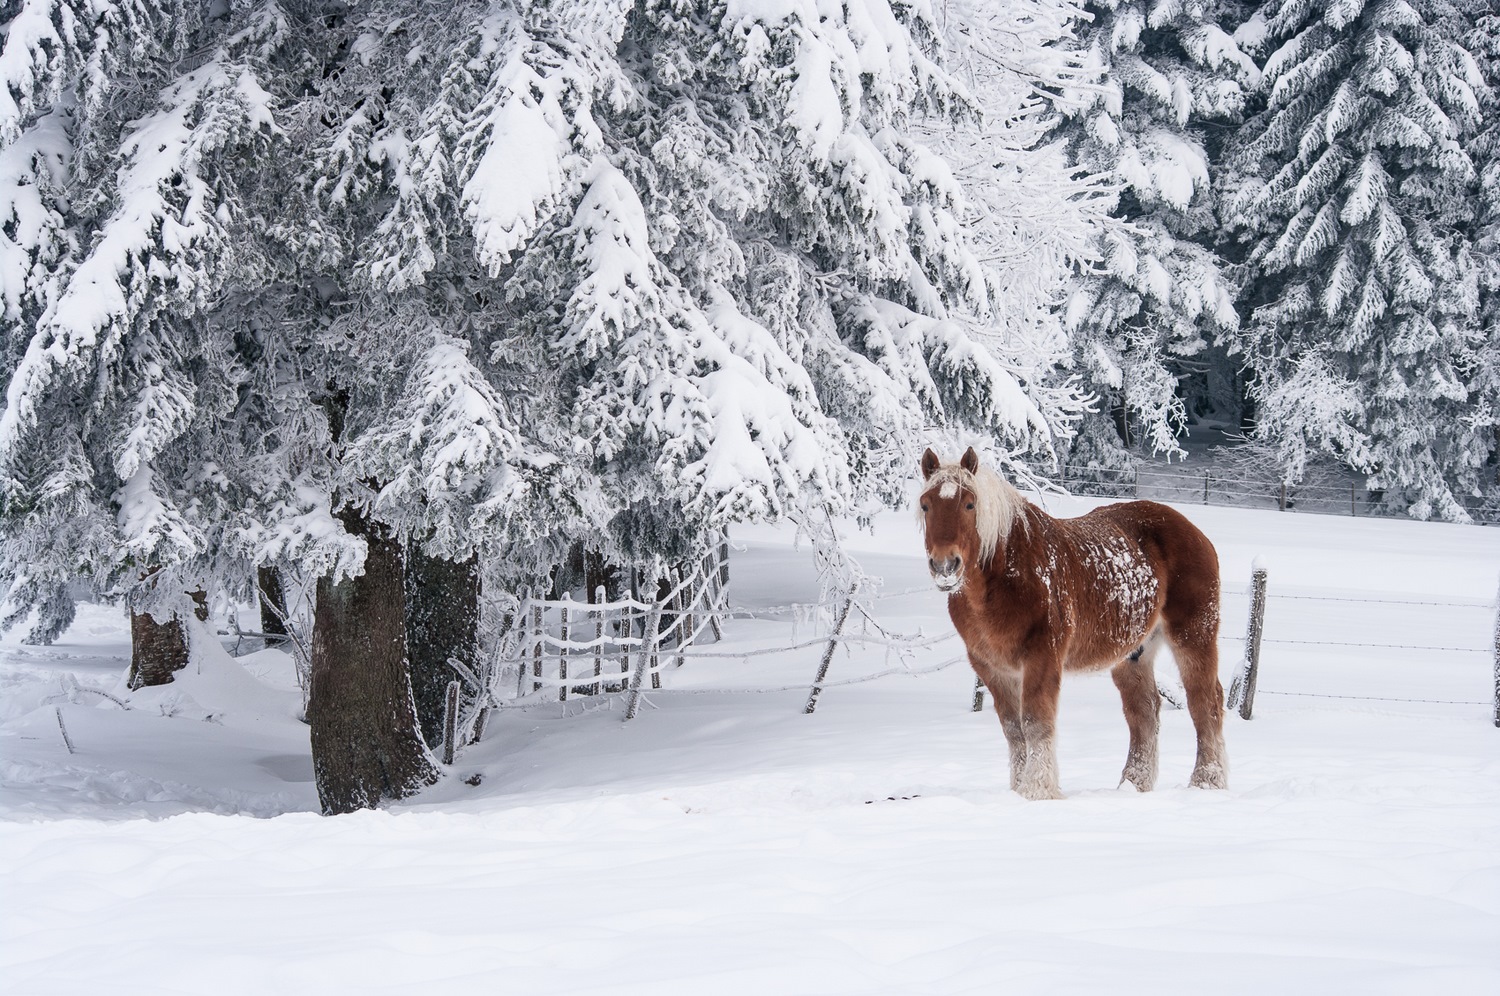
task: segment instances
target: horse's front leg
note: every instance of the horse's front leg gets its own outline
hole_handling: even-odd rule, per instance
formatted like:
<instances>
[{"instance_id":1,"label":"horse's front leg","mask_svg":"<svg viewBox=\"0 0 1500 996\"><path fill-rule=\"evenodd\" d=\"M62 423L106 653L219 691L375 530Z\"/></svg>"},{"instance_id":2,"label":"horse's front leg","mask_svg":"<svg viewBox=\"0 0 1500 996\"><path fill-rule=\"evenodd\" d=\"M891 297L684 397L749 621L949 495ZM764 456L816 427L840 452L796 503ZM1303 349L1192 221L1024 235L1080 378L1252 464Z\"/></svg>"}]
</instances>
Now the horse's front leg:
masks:
<instances>
[{"instance_id":1,"label":"horse's front leg","mask_svg":"<svg viewBox=\"0 0 1500 996\"><path fill-rule=\"evenodd\" d=\"M1026 656L1021 684L1021 724L1026 746L1026 754L1016 791L1028 799L1063 799L1059 786L1054 735L1063 668L1061 659L1053 653L1033 653Z\"/></svg>"},{"instance_id":2,"label":"horse's front leg","mask_svg":"<svg viewBox=\"0 0 1500 996\"><path fill-rule=\"evenodd\" d=\"M1018 790L1027 754L1027 745L1021 717L1021 677L1019 672L993 667L976 659L971 656L971 664L990 693L1008 745L1010 765L1010 789Z\"/></svg>"}]
</instances>

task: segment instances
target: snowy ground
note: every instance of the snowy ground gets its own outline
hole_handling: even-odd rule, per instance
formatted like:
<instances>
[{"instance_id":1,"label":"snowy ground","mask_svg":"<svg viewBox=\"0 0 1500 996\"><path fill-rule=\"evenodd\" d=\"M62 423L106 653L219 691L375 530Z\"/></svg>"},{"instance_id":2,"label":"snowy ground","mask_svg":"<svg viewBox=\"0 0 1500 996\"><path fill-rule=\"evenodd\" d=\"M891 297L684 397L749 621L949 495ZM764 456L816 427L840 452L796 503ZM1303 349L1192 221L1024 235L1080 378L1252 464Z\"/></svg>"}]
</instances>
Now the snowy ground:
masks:
<instances>
[{"instance_id":1,"label":"snowy ground","mask_svg":"<svg viewBox=\"0 0 1500 996\"><path fill-rule=\"evenodd\" d=\"M444 782L411 804L334 819L319 817L298 697L282 655L216 656L169 688L135 693L128 711L91 689L121 697L128 637L118 612L92 606L53 648L0 645L0 975L5 993L429 992L450 981L471 991L517 993L1500 992L1500 731L1491 726L1489 645L1500 562L1500 529L1185 506L1219 546L1226 582L1223 668L1226 684L1241 651L1251 559L1262 555L1272 583L1256 719L1230 718L1231 790L1188 791L1193 735L1185 712L1164 712L1161 787L1149 796L1116 789L1126 736L1113 684L1102 674L1065 682L1059 736L1064 801L1028 804L1007 791L1003 741L993 715L968 712L971 676L965 667L828 688L814 717L799 714L806 692L726 693L807 681L816 667L817 649L735 662L693 661L628 725L620 709L547 706L504 713ZM736 533L734 600L754 607L816 598L811 569L786 535L767 529ZM849 540L891 594L925 587L919 541L904 514ZM949 632L941 596L924 590L880 598L876 615L896 631ZM791 642L793 618L733 621L728 646L755 647ZM899 665L881 650L837 656L830 678L851 678ZM1468 649L1393 650L1285 642L1312 640ZM958 653L950 642L912 659L927 668ZM1050 498L1054 513L1075 514L1084 503ZM60 713L77 752L69 755L57 723Z\"/></svg>"}]
</instances>

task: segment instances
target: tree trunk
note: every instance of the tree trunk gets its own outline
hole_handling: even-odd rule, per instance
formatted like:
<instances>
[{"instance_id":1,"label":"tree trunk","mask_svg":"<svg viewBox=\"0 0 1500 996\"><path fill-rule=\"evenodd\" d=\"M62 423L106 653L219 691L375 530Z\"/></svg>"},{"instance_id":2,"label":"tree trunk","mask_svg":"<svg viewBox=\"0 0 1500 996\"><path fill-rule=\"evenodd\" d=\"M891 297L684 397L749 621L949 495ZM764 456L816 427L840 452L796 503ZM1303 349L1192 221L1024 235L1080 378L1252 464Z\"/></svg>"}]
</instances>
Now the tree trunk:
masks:
<instances>
[{"instance_id":1,"label":"tree trunk","mask_svg":"<svg viewBox=\"0 0 1500 996\"><path fill-rule=\"evenodd\" d=\"M175 612L164 623L148 612L136 612L131 610L131 633L132 657L126 685L131 689L167 684L173 681L173 674L188 665L189 653L185 631ZM194 614L201 621L208 621L208 609L205 591L199 590L188 593L193 603Z\"/></svg>"},{"instance_id":2,"label":"tree trunk","mask_svg":"<svg viewBox=\"0 0 1500 996\"><path fill-rule=\"evenodd\" d=\"M620 571L616 566L606 561L603 554L597 551L587 551L584 556L584 587L587 600L593 602L598 588L605 588L607 601L619 598Z\"/></svg>"},{"instance_id":3,"label":"tree trunk","mask_svg":"<svg viewBox=\"0 0 1500 996\"><path fill-rule=\"evenodd\" d=\"M1129 416L1129 410L1122 395L1117 403L1111 405L1111 414L1119 437L1126 450L1132 446L1131 430Z\"/></svg>"},{"instance_id":4,"label":"tree trunk","mask_svg":"<svg viewBox=\"0 0 1500 996\"><path fill-rule=\"evenodd\" d=\"M430 557L413 548L409 555L406 574L406 622L411 682L420 728L428 746L436 752L442 742L446 690L450 681L463 678L448 662L451 658L477 674L480 576L477 554L461 562ZM463 700L466 705L472 702L478 690L464 684Z\"/></svg>"},{"instance_id":5,"label":"tree trunk","mask_svg":"<svg viewBox=\"0 0 1500 996\"><path fill-rule=\"evenodd\" d=\"M185 667L188 662L188 650L185 633L180 621L174 614L165 622L160 622L151 613L131 611L131 664L128 677L128 688L134 689L171 683L175 672Z\"/></svg>"},{"instance_id":6,"label":"tree trunk","mask_svg":"<svg viewBox=\"0 0 1500 996\"><path fill-rule=\"evenodd\" d=\"M261 630L263 634L285 636L287 632L284 621L287 611L284 589L281 584L279 574L273 566L260 566L256 571L261 621Z\"/></svg>"},{"instance_id":7,"label":"tree trunk","mask_svg":"<svg viewBox=\"0 0 1500 996\"><path fill-rule=\"evenodd\" d=\"M368 553L362 575L335 583L326 575L317 582L308 716L316 782L323 811L329 815L375 807L381 799L406 797L438 780L439 774L421 739L407 671L402 547L351 508L338 513L347 531L367 539Z\"/></svg>"}]
</instances>

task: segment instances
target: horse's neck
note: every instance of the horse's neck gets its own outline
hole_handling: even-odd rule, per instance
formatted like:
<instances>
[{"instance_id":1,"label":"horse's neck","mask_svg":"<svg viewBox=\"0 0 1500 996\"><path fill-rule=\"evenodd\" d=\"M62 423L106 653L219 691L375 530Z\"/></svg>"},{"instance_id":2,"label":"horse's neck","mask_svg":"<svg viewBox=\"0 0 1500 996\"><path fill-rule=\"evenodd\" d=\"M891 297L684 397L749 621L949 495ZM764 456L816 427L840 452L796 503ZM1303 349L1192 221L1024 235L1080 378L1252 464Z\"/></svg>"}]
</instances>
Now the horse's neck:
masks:
<instances>
[{"instance_id":1,"label":"horse's neck","mask_svg":"<svg viewBox=\"0 0 1500 996\"><path fill-rule=\"evenodd\" d=\"M1049 547L1049 536L1055 521L1037 506L1023 500L1013 520L1008 534L999 541L994 558L981 573L986 586L1012 584L1022 577L1034 573L1037 564L1045 561Z\"/></svg>"}]
</instances>

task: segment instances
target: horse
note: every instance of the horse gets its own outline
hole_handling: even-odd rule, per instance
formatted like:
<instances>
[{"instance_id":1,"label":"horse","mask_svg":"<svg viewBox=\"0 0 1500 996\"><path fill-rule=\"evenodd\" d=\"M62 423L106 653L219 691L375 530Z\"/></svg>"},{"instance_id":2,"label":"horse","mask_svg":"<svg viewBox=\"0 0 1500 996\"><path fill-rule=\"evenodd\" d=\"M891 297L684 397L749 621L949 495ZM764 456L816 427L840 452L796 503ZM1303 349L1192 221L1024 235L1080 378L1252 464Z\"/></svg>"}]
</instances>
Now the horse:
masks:
<instances>
[{"instance_id":1,"label":"horse","mask_svg":"<svg viewBox=\"0 0 1500 996\"><path fill-rule=\"evenodd\" d=\"M1177 510L1148 500L1107 505L1074 519L1050 517L981 463L971 447L956 464L946 464L929 448L920 460L923 483L919 511L933 583L948 596L950 618L964 642L974 671L990 692L1008 744L1011 788L1027 799L1060 799L1054 733L1062 673L1109 668L1119 691L1129 729L1129 746L1120 784L1150 792L1157 780L1160 699L1153 670L1156 651L1167 645L1178 663L1198 741L1191 787L1227 788L1228 761L1223 738L1223 691L1218 677L1219 561L1211 541Z\"/></svg>"}]
</instances>

